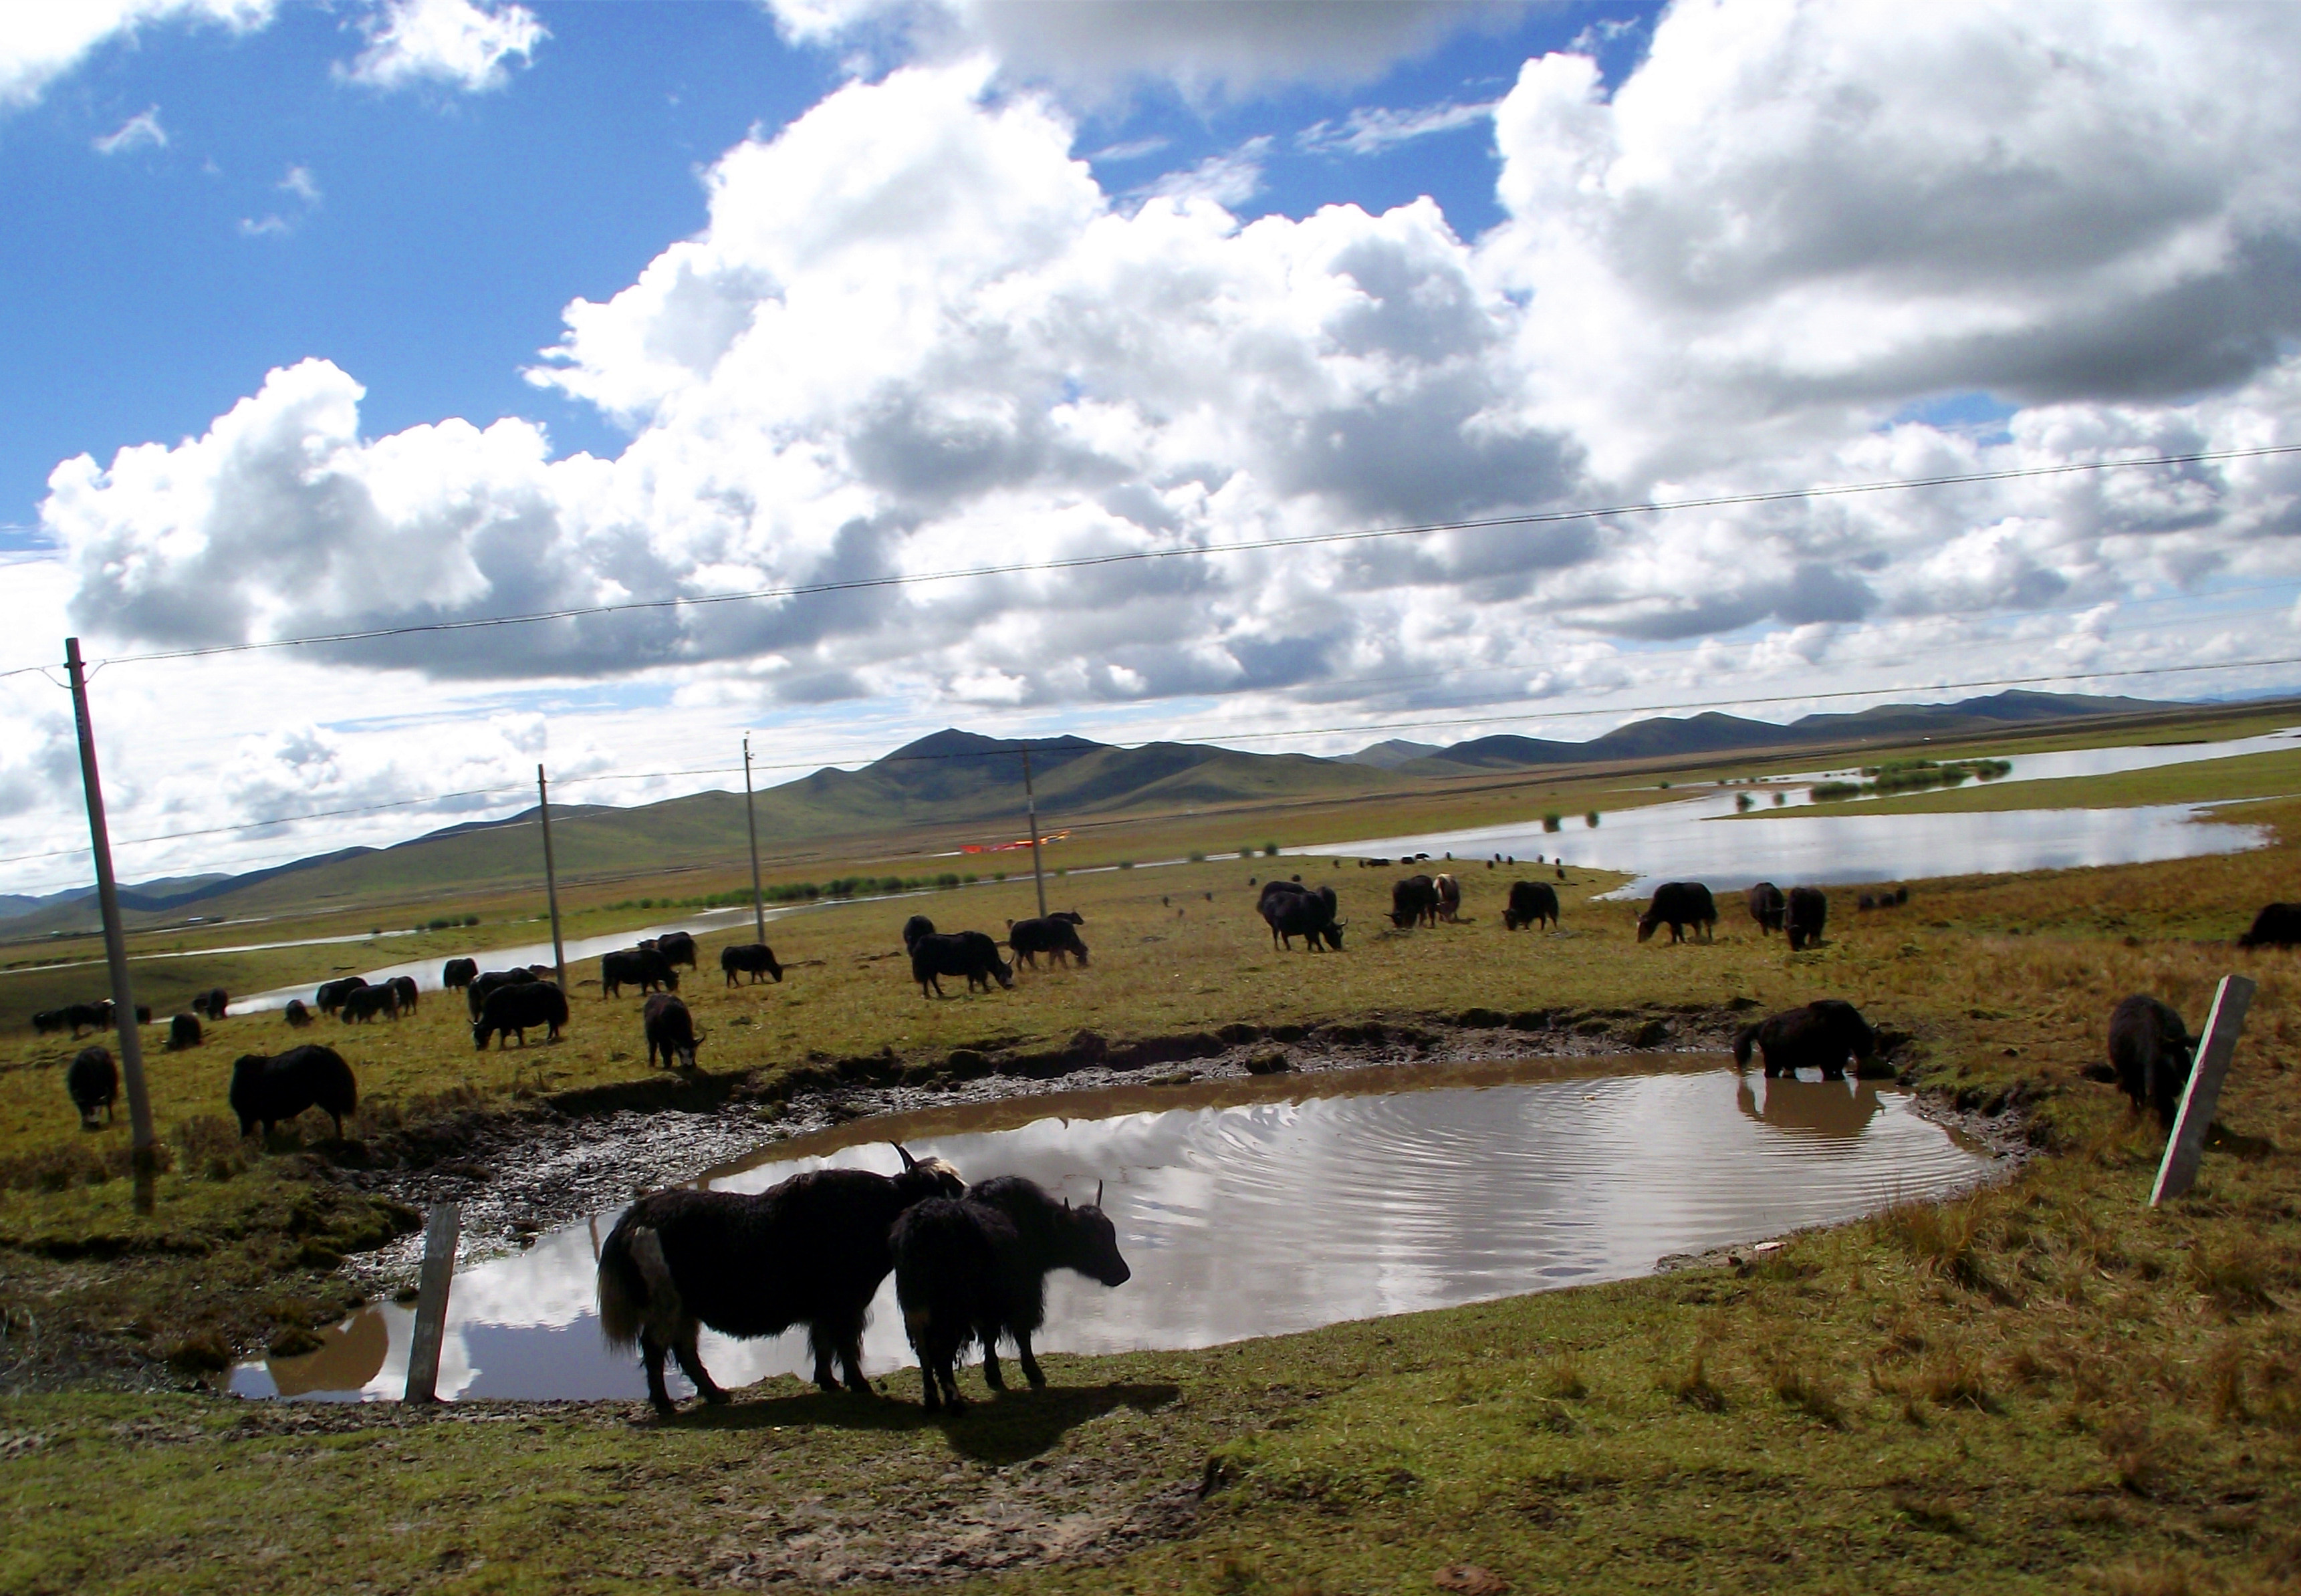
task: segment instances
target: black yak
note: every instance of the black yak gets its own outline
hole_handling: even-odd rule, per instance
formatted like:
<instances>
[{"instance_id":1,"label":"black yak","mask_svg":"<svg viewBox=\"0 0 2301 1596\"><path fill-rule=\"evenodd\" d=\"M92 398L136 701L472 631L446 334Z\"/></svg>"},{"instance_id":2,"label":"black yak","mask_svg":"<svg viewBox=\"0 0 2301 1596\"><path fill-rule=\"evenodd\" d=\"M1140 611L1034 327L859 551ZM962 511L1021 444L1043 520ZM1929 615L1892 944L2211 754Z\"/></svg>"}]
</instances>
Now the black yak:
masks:
<instances>
[{"instance_id":1,"label":"black yak","mask_svg":"<svg viewBox=\"0 0 2301 1596\"><path fill-rule=\"evenodd\" d=\"M464 989L467 1008L471 1018L476 1023L482 1013L487 998L506 985L535 983L541 979L529 967L515 967L505 971L481 973L473 979Z\"/></svg>"},{"instance_id":2,"label":"black yak","mask_svg":"<svg viewBox=\"0 0 2301 1596\"><path fill-rule=\"evenodd\" d=\"M238 1116L243 1138L251 1133L259 1122L268 1137L276 1124L292 1119L314 1106L332 1116L337 1138L342 1138L342 1116L356 1107L356 1085L353 1073L341 1056L324 1045L306 1044L273 1057L249 1054L236 1060L229 1092L229 1104Z\"/></svg>"},{"instance_id":3,"label":"black yak","mask_svg":"<svg viewBox=\"0 0 2301 1596\"><path fill-rule=\"evenodd\" d=\"M343 996L339 1015L345 1024L364 1023L381 1015L394 1020L398 1019L400 1007L397 991L389 985L364 987Z\"/></svg>"},{"instance_id":4,"label":"black yak","mask_svg":"<svg viewBox=\"0 0 2301 1596\"><path fill-rule=\"evenodd\" d=\"M922 1200L958 1196L966 1189L956 1170L940 1158L916 1159L899 1146L903 1171L893 1178L864 1170L833 1168L799 1174L757 1195L681 1188L643 1196L624 1211L601 1249L597 1281L602 1333L611 1349L640 1350L652 1403L664 1414L674 1409L662 1376L665 1354L671 1354L707 1402L729 1400L702 1365L696 1342L701 1326L742 1338L777 1335L796 1324L807 1324L817 1384L827 1392L840 1389L832 1366L836 1357L849 1391L868 1395L873 1390L861 1370L861 1336L870 1299L894 1263L889 1233L903 1212Z\"/></svg>"},{"instance_id":5,"label":"black yak","mask_svg":"<svg viewBox=\"0 0 2301 1596\"><path fill-rule=\"evenodd\" d=\"M1659 925L1669 924L1672 944L1685 940L1685 928L1691 925L1699 932L1702 940L1710 941L1718 916L1712 895L1705 884L1696 882L1664 882L1655 889L1649 907L1637 922L1637 940L1642 943L1649 940Z\"/></svg>"},{"instance_id":6,"label":"black yak","mask_svg":"<svg viewBox=\"0 0 2301 1596\"><path fill-rule=\"evenodd\" d=\"M952 933L927 933L917 938L910 946L912 973L925 997L943 997L939 977L946 975L964 975L970 990L988 990L994 977L1002 988L1012 989L1013 965L999 958L995 941L985 933L975 931Z\"/></svg>"},{"instance_id":7,"label":"black yak","mask_svg":"<svg viewBox=\"0 0 2301 1596\"><path fill-rule=\"evenodd\" d=\"M111 1123L118 1088L118 1072L111 1051L103 1046L92 1046L81 1050L73 1059L67 1071L66 1085L69 1096L78 1110L84 1128L94 1128L96 1109L102 1107L106 1124Z\"/></svg>"},{"instance_id":8,"label":"black yak","mask_svg":"<svg viewBox=\"0 0 2301 1596\"><path fill-rule=\"evenodd\" d=\"M1556 891L1548 884L1519 881L1512 883L1509 890L1503 918L1505 929L1509 931L1546 923L1554 930L1559 923L1560 911Z\"/></svg>"},{"instance_id":9,"label":"black yak","mask_svg":"<svg viewBox=\"0 0 2301 1596\"><path fill-rule=\"evenodd\" d=\"M198 1018L191 1013L180 1013L172 1017L166 1048L170 1051L183 1050L201 1045L203 1040L202 1030Z\"/></svg>"},{"instance_id":10,"label":"black yak","mask_svg":"<svg viewBox=\"0 0 2301 1596\"><path fill-rule=\"evenodd\" d=\"M291 1028L307 1028L313 1022L311 1010L299 999L289 999L283 1011L283 1018Z\"/></svg>"},{"instance_id":11,"label":"black yak","mask_svg":"<svg viewBox=\"0 0 2301 1596\"><path fill-rule=\"evenodd\" d=\"M2301 903L2270 903L2259 911L2247 932L2238 938L2238 945L2247 948L2264 946L2290 947L2301 944Z\"/></svg>"},{"instance_id":12,"label":"black yak","mask_svg":"<svg viewBox=\"0 0 2301 1596\"><path fill-rule=\"evenodd\" d=\"M696 1068L696 1051L704 1037L696 1032L691 1016L683 1001L672 994L661 993L648 996L642 1009L642 1024L651 1068L660 1060L662 1068Z\"/></svg>"},{"instance_id":13,"label":"black yak","mask_svg":"<svg viewBox=\"0 0 2301 1596\"><path fill-rule=\"evenodd\" d=\"M1786 926L1791 951L1798 951L1821 945L1828 913L1828 897L1820 888L1800 886L1791 889L1787 896L1786 912Z\"/></svg>"},{"instance_id":14,"label":"black yak","mask_svg":"<svg viewBox=\"0 0 2301 1596\"><path fill-rule=\"evenodd\" d=\"M1291 948L1293 936L1303 936L1307 950L1318 951L1323 945L1340 951L1344 923L1336 917L1337 899L1333 886L1323 884L1314 891L1291 882L1272 882L1263 886L1257 909L1271 931L1274 948Z\"/></svg>"},{"instance_id":15,"label":"black yak","mask_svg":"<svg viewBox=\"0 0 2301 1596\"><path fill-rule=\"evenodd\" d=\"M411 1015L417 1012L419 1002L419 989L415 981L411 975L401 974L390 978L385 986L394 994L398 1012Z\"/></svg>"},{"instance_id":16,"label":"black yak","mask_svg":"<svg viewBox=\"0 0 2301 1596\"><path fill-rule=\"evenodd\" d=\"M732 944L722 948L720 963L728 987L737 986L736 975L740 973L749 973L751 984L757 984L763 973L779 983L782 980L783 968L776 960L771 948L764 943Z\"/></svg>"},{"instance_id":17,"label":"black yak","mask_svg":"<svg viewBox=\"0 0 2301 1596\"><path fill-rule=\"evenodd\" d=\"M653 945L669 965L684 965L691 970L698 968L697 945L692 935L685 932L671 932L655 939Z\"/></svg>"},{"instance_id":18,"label":"black yak","mask_svg":"<svg viewBox=\"0 0 2301 1596\"><path fill-rule=\"evenodd\" d=\"M568 1004L561 989L552 982L534 981L504 984L489 993L473 1030L476 1049L484 1051L492 1037L501 1050L501 1037L516 1033L523 1049L525 1030L540 1026L548 1027L548 1040L556 1041L569 1016Z\"/></svg>"},{"instance_id":19,"label":"black yak","mask_svg":"<svg viewBox=\"0 0 2301 1596\"><path fill-rule=\"evenodd\" d=\"M2196 1043L2180 1014L2163 1002L2145 995L2132 995L2121 1001L2113 1012L2108 1034L2108 1056L2118 1083L2130 1100L2134 1113L2154 1108L2162 1126L2170 1131L2190 1072Z\"/></svg>"},{"instance_id":20,"label":"black yak","mask_svg":"<svg viewBox=\"0 0 2301 1596\"><path fill-rule=\"evenodd\" d=\"M1045 952L1054 963L1066 963L1074 956L1082 968L1088 965L1088 950L1075 927L1084 923L1083 918L1065 911L1044 917L1008 922L1008 942L1019 963L1036 970L1036 955Z\"/></svg>"},{"instance_id":21,"label":"black yak","mask_svg":"<svg viewBox=\"0 0 2301 1596\"><path fill-rule=\"evenodd\" d=\"M355 975L341 978L323 983L316 990L314 1006L320 1013L331 1015L338 1013L347 997L352 992L366 988L368 983L364 977Z\"/></svg>"},{"instance_id":22,"label":"black yak","mask_svg":"<svg viewBox=\"0 0 2301 1596\"><path fill-rule=\"evenodd\" d=\"M194 1015L213 1021L226 1017L229 1003L228 994L224 989L217 988L196 994L190 1000L189 1008Z\"/></svg>"},{"instance_id":23,"label":"black yak","mask_svg":"<svg viewBox=\"0 0 2301 1596\"><path fill-rule=\"evenodd\" d=\"M1012 1335L1025 1375L1034 1390L1046 1385L1029 1343L1044 1319L1044 1277L1055 1268L1069 1268L1115 1289L1132 1274L1117 1247L1115 1226L1097 1203L1075 1209L1022 1177L1004 1176L984 1182L960 1199L941 1199L914 1206L895 1223L892 1240L898 1294L908 1337L920 1356L925 1407L964 1407L955 1383L956 1364L971 1342L983 1347L985 1380L994 1391L1006 1389L995 1350L1001 1333Z\"/></svg>"},{"instance_id":24,"label":"black yak","mask_svg":"<svg viewBox=\"0 0 2301 1596\"><path fill-rule=\"evenodd\" d=\"M1393 883L1391 918L1394 927L1407 929L1426 922L1435 926L1439 895L1432 878L1427 874L1417 874Z\"/></svg>"},{"instance_id":25,"label":"black yak","mask_svg":"<svg viewBox=\"0 0 2301 1596\"><path fill-rule=\"evenodd\" d=\"M902 941L907 951L912 949L922 937L936 934L933 923L926 915L915 914L905 921L901 932Z\"/></svg>"},{"instance_id":26,"label":"black yak","mask_svg":"<svg viewBox=\"0 0 2301 1596\"><path fill-rule=\"evenodd\" d=\"M443 990L456 990L468 987L479 973L476 961L467 957L447 960L442 969L441 984Z\"/></svg>"},{"instance_id":27,"label":"black yak","mask_svg":"<svg viewBox=\"0 0 2301 1596\"><path fill-rule=\"evenodd\" d=\"M657 948L637 947L601 955L601 1000L619 996L622 985L626 983L637 985L642 993L657 989L676 991L679 976Z\"/></svg>"},{"instance_id":28,"label":"black yak","mask_svg":"<svg viewBox=\"0 0 2301 1596\"><path fill-rule=\"evenodd\" d=\"M1776 1014L1761 1023L1744 1028L1735 1040L1734 1056L1738 1067L1748 1065L1753 1042L1763 1054L1765 1076L1795 1075L1798 1068L1818 1068L1824 1080L1843 1080L1848 1057L1867 1061L1877 1055L1877 1040L1874 1032L1854 1006L1838 999L1826 999Z\"/></svg>"},{"instance_id":29,"label":"black yak","mask_svg":"<svg viewBox=\"0 0 2301 1596\"><path fill-rule=\"evenodd\" d=\"M1786 902L1782 890L1774 883L1770 881L1756 882L1745 896L1750 915L1761 930L1761 935L1779 932L1784 930Z\"/></svg>"}]
</instances>

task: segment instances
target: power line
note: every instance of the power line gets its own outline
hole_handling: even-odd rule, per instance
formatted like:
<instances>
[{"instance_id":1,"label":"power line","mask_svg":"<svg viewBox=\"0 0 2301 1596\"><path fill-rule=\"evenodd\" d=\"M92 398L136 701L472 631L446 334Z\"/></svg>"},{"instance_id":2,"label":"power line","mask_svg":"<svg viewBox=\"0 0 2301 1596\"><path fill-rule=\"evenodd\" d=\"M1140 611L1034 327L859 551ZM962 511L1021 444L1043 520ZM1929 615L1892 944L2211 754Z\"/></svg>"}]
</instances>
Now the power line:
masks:
<instances>
[{"instance_id":1,"label":"power line","mask_svg":"<svg viewBox=\"0 0 2301 1596\"><path fill-rule=\"evenodd\" d=\"M2128 469L2217 463L2301 453L2300 444L2082 462L1675 499L1245 540L1226 544L1167 547L782 586L719 594L686 595L508 615L430 623L110 656L101 664L135 664L203 658L223 655L463 631L618 614L905 587L952 581L1101 568L1114 565L1418 537L1438 533L1546 525L1581 521L2046 478ZM0 677L21 674L42 667L28 665L0 673Z\"/></svg>"}]
</instances>

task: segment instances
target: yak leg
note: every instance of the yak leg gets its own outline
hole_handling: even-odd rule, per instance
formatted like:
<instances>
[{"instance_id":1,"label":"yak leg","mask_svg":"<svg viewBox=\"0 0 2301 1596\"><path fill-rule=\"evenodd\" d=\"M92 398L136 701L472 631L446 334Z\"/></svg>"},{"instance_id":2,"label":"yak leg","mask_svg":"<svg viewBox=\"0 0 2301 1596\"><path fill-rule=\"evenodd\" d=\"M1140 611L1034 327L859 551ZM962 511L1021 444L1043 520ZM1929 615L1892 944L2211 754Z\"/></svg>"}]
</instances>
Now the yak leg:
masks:
<instances>
[{"instance_id":1,"label":"yak leg","mask_svg":"<svg viewBox=\"0 0 2301 1596\"><path fill-rule=\"evenodd\" d=\"M860 1368L863 1324L860 1316L842 1322L835 1327L839 1359L844 1372L846 1389L856 1395L876 1396L876 1390Z\"/></svg>"},{"instance_id":2,"label":"yak leg","mask_svg":"<svg viewBox=\"0 0 2301 1596\"><path fill-rule=\"evenodd\" d=\"M1025 1377L1033 1390L1044 1390L1047 1382L1033 1353L1029 1331L1017 1328L1015 1333L1019 1363Z\"/></svg>"},{"instance_id":3,"label":"yak leg","mask_svg":"<svg viewBox=\"0 0 2301 1596\"><path fill-rule=\"evenodd\" d=\"M978 1335L983 1349L983 1372L986 1383L993 1391L1003 1393L1007 1389L1003 1373L1000 1368L996 1351L999 1331L997 1324L987 1324L978 1327Z\"/></svg>"},{"instance_id":4,"label":"yak leg","mask_svg":"<svg viewBox=\"0 0 2301 1596\"><path fill-rule=\"evenodd\" d=\"M672 1349L682 1371L695 1386L704 1401L715 1405L724 1405L731 1400L729 1393L712 1380L701 1361L698 1346L699 1325L696 1321L690 1320L682 1324Z\"/></svg>"},{"instance_id":5,"label":"yak leg","mask_svg":"<svg viewBox=\"0 0 2301 1596\"><path fill-rule=\"evenodd\" d=\"M809 1324L809 1340L815 1357L815 1379L819 1388L827 1393L837 1393L841 1388L833 1371L833 1359L838 1348L838 1330L826 1322L819 1320Z\"/></svg>"},{"instance_id":6,"label":"yak leg","mask_svg":"<svg viewBox=\"0 0 2301 1596\"><path fill-rule=\"evenodd\" d=\"M667 1348L643 1329L640 1337L640 1345L650 1400L659 1414L669 1415L675 1411L675 1406L665 1384L664 1366Z\"/></svg>"}]
</instances>

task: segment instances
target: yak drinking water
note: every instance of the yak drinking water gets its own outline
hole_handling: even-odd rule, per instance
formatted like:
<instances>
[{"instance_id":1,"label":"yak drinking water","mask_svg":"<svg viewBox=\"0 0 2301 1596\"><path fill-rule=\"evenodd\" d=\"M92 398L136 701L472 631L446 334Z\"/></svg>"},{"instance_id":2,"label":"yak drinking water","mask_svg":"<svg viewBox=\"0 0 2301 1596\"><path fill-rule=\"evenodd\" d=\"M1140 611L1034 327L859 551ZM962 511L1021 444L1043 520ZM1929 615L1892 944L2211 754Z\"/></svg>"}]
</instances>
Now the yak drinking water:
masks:
<instances>
[{"instance_id":1,"label":"yak drinking water","mask_svg":"<svg viewBox=\"0 0 2301 1596\"><path fill-rule=\"evenodd\" d=\"M1857 1009L1843 1000L1826 999L1776 1014L1761 1023L1744 1028L1736 1040L1733 1051L1737 1067L1748 1065L1753 1043L1763 1053L1765 1076L1795 1076L1799 1068L1816 1067L1825 1080L1843 1080L1848 1057L1866 1062L1875 1057L1878 1047L1875 1032Z\"/></svg>"},{"instance_id":2,"label":"yak drinking water","mask_svg":"<svg viewBox=\"0 0 2301 1596\"><path fill-rule=\"evenodd\" d=\"M742 1338L775 1335L798 1324L807 1324L817 1383L827 1392L840 1388L832 1368L835 1357L852 1392L873 1391L860 1367L862 1332L870 1299L894 1264L889 1233L906 1210L930 1199L958 1197L966 1189L955 1168L939 1158L916 1159L898 1145L903 1172L891 1177L864 1170L836 1168L800 1173L759 1195L677 1188L644 1196L623 1213L602 1248L597 1278L601 1328L610 1348L640 1349L651 1401L664 1414L674 1408L663 1381L665 1355L673 1357L707 1403L729 1400L702 1365L697 1345L700 1327Z\"/></svg>"}]
</instances>

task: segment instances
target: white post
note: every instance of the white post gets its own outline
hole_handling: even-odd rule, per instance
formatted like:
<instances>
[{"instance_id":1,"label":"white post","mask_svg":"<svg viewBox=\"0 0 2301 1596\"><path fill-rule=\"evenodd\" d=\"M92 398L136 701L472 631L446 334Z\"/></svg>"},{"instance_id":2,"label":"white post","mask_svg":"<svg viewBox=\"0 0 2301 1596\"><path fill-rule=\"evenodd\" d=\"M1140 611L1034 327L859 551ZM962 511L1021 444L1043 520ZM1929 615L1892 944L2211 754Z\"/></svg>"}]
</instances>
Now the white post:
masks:
<instances>
[{"instance_id":1,"label":"white post","mask_svg":"<svg viewBox=\"0 0 2301 1596\"><path fill-rule=\"evenodd\" d=\"M557 982L563 993L568 992L559 910L556 892L556 873L551 836L547 782L544 765L539 763L538 774L540 814L547 873L547 890Z\"/></svg>"},{"instance_id":2,"label":"white post","mask_svg":"<svg viewBox=\"0 0 2301 1596\"><path fill-rule=\"evenodd\" d=\"M2230 974L2221 981L2200 1040L2149 1200L2151 1207L2188 1192L2195 1181L2219 1097L2256 984L2249 977Z\"/></svg>"},{"instance_id":3,"label":"white post","mask_svg":"<svg viewBox=\"0 0 2301 1596\"><path fill-rule=\"evenodd\" d=\"M1047 914L1041 848L1041 835L1035 812L1035 801L1032 781L1029 754L1027 746L1022 750L1023 768L1026 790L1026 799L1039 917L1043 920Z\"/></svg>"},{"instance_id":4,"label":"white post","mask_svg":"<svg viewBox=\"0 0 2301 1596\"><path fill-rule=\"evenodd\" d=\"M404 1400L411 1403L433 1401L444 1334L444 1323L460 1228L459 1206L452 1203L432 1207L429 1216Z\"/></svg>"},{"instance_id":5,"label":"white post","mask_svg":"<svg viewBox=\"0 0 2301 1596\"><path fill-rule=\"evenodd\" d=\"M66 639L66 667L73 703L97 890L121 1056L120 1062L130 1107L133 1157L139 1174L149 1176L156 1148L156 1137L143 1071L138 1020L133 999L99 777L96 753L78 638Z\"/></svg>"},{"instance_id":6,"label":"white post","mask_svg":"<svg viewBox=\"0 0 2301 1596\"><path fill-rule=\"evenodd\" d=\"M747 733L743 740L743 752L747 824L754 894L755 924L757 943L765 945L763 898L757 850L751 771L751 757Z\"/></svg>"}]
</instances>

